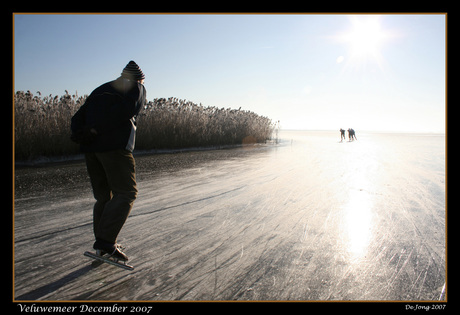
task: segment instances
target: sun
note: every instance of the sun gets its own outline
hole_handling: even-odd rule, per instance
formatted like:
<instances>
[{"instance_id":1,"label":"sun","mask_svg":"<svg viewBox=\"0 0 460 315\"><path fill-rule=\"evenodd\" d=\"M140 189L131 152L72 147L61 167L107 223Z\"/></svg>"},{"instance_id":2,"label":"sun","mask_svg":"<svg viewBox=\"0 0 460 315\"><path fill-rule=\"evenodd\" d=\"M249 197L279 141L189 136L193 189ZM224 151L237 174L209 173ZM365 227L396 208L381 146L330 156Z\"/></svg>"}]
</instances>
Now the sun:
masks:
<instances>
[{"instance_id":1,"label":"sun","mask_svg":"<svg viewBox=\"0 0 460 315\"><path fill-rule=\"evenodd\" d=\"M350 60L355 63L359 63L373 61L377 62L380 66L382 63L382 58L381 49L388 37L387 32L382 27L380 17L372 15L373 16L350 16L351 27L350 30L340 35L340 40L345 43L346 43L349 48Z\"/></svg>"}]
</instances>

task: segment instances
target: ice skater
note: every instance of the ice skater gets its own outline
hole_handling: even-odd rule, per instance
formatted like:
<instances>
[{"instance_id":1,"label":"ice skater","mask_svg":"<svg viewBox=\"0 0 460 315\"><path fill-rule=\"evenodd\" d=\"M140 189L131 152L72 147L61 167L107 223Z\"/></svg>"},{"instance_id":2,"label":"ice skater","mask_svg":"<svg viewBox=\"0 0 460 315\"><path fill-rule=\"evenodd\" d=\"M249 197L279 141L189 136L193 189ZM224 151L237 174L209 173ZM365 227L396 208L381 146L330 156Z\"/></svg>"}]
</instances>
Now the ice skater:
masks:
<instances>
[{"instance_id":1,"label":"ice skater","mask_svg":"<svg viewBox=\"0 0 460 315\"><path fill-rule=\"evenodd\" d=\"M84 152L87 168L96 202L93 209L93 230L96 239L93 248L101 255L107 254L117 260L125 261L129 259L117 243L118 235L130 213L138 191L136 186L135 171L135 161L132 154L135 142L136 122L136 117L146 101L146 90L143 85L145 77L142 71L134 61L130 61L123 70L120 77L113 81L108 82L100 86L93 91L71 120L72 140L80 144L80 150Z\"/></svg>"},{"instance_id":2,"label":"ice skater","mask_svg":"<svg viewBox=\"0 0 460 315\"><path fill-rule=\"evenodd\" d=\"M355 132L351 127L349 130L349 133L350 141L353 141L353 137L356 141L357 140Z\"/></svg>"},{"instance_id":3,"label":"ice skater","mask_svg":"<svg viewBox=\"0 0 460 315\"><path fill-rule=\"evenodd\" d=\"M341 141L340 141L341 143L344 139L345 141L345 129L344 131L341 127L340 131L341 135Z\"/></svg>"}]
</instances>

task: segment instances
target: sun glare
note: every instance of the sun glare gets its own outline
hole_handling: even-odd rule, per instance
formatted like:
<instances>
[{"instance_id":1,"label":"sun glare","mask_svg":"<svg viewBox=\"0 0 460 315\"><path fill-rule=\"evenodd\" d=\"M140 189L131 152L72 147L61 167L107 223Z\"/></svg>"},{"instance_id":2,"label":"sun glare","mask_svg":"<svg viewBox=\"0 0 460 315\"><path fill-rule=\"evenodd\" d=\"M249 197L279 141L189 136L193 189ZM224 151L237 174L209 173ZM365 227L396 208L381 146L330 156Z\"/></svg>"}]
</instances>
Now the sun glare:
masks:
<instances>
[{"instance_id":1,"label":"sun glare","mask_svg":"<svg viewBox=\"0 0 460 315\"><path fill-rule=\"evenodd\" d=\"M350 19L351 25L351 29L347 32L341 35L340 39L348 45L350 54L349 62L358 63L373 61L377 62L380 68L383 62L381 52L382 45L389 35L382 29L379 16L351 16Z\"/></svg>"},{"instance_id":2,"label":"sun glare","mask_svg":"<svg viewBox=\"0 0 460 315\"><path fill-rule=\"evenodd\" d=\"M379 21L375 18L362 20L356 19L352 19L353 29L350 33L345 36L345 39L349 42L354 53L359 54L363 54L374 53L378 47L382 40L383 36L380 26Z\"/></svg>"}]
</instances>

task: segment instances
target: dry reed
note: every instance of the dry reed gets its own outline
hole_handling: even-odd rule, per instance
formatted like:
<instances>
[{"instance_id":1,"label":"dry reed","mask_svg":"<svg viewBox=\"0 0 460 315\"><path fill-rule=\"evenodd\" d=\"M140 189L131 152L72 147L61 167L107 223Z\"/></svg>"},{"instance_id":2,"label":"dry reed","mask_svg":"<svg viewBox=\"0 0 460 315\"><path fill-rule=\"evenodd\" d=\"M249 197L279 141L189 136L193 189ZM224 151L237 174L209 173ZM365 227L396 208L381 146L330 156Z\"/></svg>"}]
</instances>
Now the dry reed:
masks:
<instances>
[{"instance_id":1,"label":"dry reed","mask_svg":"<svg viewBox=\"0 0 460 315\"><path fill-rule=\"evenodd\" d=\"M138 124L136 143L136 150L185 148L263 142L271 138L275 126L270 119L249 111L211 107L206 107L175 98L160 98L148 102L140 113L137 120ZM72 116L85 101L87 96L70 95L67 91L62 97L49 95L41 98L41 93L37 91L38 97L29 92L17 91L14 96L14 118L15 160L31 160L41 156L45 157L66 156L78 154L79 146L70 141L70 121Z\"/></svg>"}]
</instances>

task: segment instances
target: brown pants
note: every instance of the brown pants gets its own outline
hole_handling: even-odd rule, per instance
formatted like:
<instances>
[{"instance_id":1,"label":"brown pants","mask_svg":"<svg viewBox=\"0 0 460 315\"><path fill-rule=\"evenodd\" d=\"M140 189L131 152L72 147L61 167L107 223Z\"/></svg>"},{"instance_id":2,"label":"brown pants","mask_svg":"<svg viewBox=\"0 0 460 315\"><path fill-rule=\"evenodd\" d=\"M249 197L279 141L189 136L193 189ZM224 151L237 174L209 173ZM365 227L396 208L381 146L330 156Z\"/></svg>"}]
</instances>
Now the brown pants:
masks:
<instances>
[{"instance_id":1,"label":"brown pants","mask_svg":"<svg viewBox=\"0 0 460 315\"><path fill-rule=\"evenodd\" d=\"M137 192L135 176L135 162L132 153L126 150L113 150L115 151L87 153L85 155L87 168L91 182L94 196L96 200L93 211L93 228L96 239L115 244L119 233L128 217L137 196Z\"/></svg>"}]
</instances>

